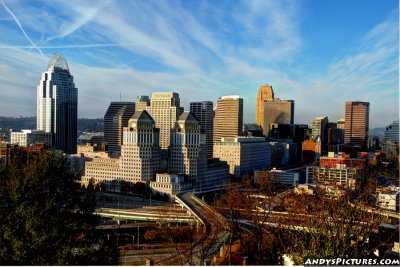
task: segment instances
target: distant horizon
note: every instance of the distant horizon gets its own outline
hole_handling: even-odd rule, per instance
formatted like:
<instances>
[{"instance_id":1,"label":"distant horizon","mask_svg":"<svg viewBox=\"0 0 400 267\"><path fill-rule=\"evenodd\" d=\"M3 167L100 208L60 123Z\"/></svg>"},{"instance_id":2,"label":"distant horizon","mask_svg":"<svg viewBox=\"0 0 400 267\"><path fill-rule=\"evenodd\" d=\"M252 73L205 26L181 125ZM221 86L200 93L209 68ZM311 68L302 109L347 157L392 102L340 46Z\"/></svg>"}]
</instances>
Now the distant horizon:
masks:
<instances>
[{"instance_id":1,"label":"distant horizon","mask_svg":"<svg viewBox=\"0 0 400 267\"><path fill-rule=\"evenodd\" d=\"M15 119L20 118L33 118L37 116L25 116L21 115L15 116L6 116L0 115L0 117L13 118ZM393 121L387 125L374 127L370 127L369 130L381 128L385 128L395 121L397 120L395 120ZM88 119L95 120L99 119L104 120L104 118L102 117L95 118L81 117L79 118L78 116L78 119ZM256 124L256 122L243 122L243 124ZM293 123L296 124L304 124L302 123ZM305 124L309 126L310 126L310 124L304 123ZM334 121L329 121L332 122Z\"/></svg>"},{"instance_id":2,"label":"distant horizon","mask_svg":"<svg viewBox=\"0 0 400 267\"><path fill-rule=\"evenodd\" d=\"M148 95L157 91L171 91L179 93L182 105L188 111L190 101L212 101L214 105L219 96L239 94L244 99L244 121L255 121L255 102L259 87L266 83L272 85L276 98L295 100L295 123L310 125L312 118L325 115L332 121L345 117L345 102L358 100L370 103L370 126L387 125L399 118L399 2L395 0L378 1L370 0L335 0L319 1L315 0L293 1L289 0L207 1L120 1L39 0L35 1L5 0L0 3L0 34L7 37L0 41L0 106L4 116L17 116L21 114L34 114L36 110L36 89L42 74L54 52L59 52L66 58L78 92L78 117L94 118L103 116L111 100L135 100L138 95Z\"/></svg>"}]
</instances>

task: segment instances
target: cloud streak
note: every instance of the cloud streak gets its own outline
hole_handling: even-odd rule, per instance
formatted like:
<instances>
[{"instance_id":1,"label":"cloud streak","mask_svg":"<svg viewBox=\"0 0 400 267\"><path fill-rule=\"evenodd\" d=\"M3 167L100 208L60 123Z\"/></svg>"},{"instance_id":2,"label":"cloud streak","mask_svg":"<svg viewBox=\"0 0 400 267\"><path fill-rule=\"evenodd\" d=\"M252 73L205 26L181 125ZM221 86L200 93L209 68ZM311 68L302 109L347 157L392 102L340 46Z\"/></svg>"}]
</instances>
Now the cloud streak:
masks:
<instances>
[{"instance_id":1,"label":"cloud streak","mask_svg":"<svg viewBox=\"0 0 400 267\"><path fill-rule=\"evenodd\" d=\"M35 57L33 49L40 49L48 56L57 51L62 52L69 62L80 96L79 117L102 117L110 99L119 100L119 92L132 102L139 94L149 94L153 91L176 91L180 93L183 104L188 107L190 101L208 100L215 101L220 95L237 94L243 96L245 104L245 121L253 123L255 115L255 97L260 85L267 82L273 85L276 96L296 101L295 122L308 124L312 118L319 115L327 115L333 120L344 116L344 101L357 99L371 102L371 121L378 126L387 113L391 119L396 116L398 92L398 63L397 40L398 36L397 13L392 14L366 31L361 39L353 40L353 46L343 49L342 53L328 59L326 65L314 72L309 71L301 62L303 52L313 50L312 44L308 41L301 23L305 19L303 2L283 1L231 1L208 2L188 1L109 1L95 2L54 0L50 2L38 0L40 7L29 5L19 5L17 1L9 5L16 13L28 36L40 41L28 46L18 41L3 41L0 45L0 63L0 73L11 73L0 78L0 91L5 85L20 92L34 89L46 65L37 63L39 56ZM12 27L10 21L5 21L0 30L12 35ZM17 79L21 72L28 75L18 83L11 79ZM323 51L310 56L318 58ZM33 99L31 110L35 111ZM384 107L375 109L384 102Z\"/></svg>"},{"instance_id":2,"label":"cloud streak","mask_svg":"<svg viewBox=\"0 0 400 267\"><path fill-rule=\"evenodd\" d=\"M25 37L32 45L33 47L34 48L40 53L44 60L46 60L46 58L40 48L38 48L25 31L21 24L19 20L13 12L9 8L5 3L4 1L1 1L1 3L4 8L13 18L15 22L18 26Z\"/></svg>"}]
</instances>

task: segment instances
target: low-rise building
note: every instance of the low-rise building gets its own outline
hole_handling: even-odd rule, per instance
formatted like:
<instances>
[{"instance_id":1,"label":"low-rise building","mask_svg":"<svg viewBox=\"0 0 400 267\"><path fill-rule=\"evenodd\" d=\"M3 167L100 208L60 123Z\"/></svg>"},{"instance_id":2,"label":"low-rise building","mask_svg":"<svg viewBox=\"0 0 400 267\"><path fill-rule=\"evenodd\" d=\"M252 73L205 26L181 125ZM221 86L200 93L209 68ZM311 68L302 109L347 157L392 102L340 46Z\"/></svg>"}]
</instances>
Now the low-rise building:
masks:
<instances>
[{"instance_id":1,"label":"low-rise building","mask_svg":"<svg viewBox=\"0 0 400 267\"><path fill-rule=\"evenodd\" d=\"M329 152L327 157L321 157L320 160L320 166L324 167L335 168L338 164L342 165L344 164L348 167L353 167L358 169L362 169L366 167L367 165L367 158L351 158L349 154L342 153L336 154L333 152Z\"/></svg>"},{"instance_id":2,"label":"low-rise building","mask_svg":"<svg viewBox=\"0 0 400 267\"><path fill-rule=\"evenodd\" d=\"M198 178L193 186L193 190L200 192L222 188L227 188L230 183L230 175L229 171L230 167L225 161L221 161L217 159L213 158L208 160L206 169L202 173L202 175Z\"/></svg>"},{"instance_id":3,"label":"low-rise building","mask_svg":"<svg viewBox=\"0 0 400 267\"><path fill-rule=\"evenodd\" d=\"M306 172L306 183L313 183L315 182L321 184L333 184L347 186L353 188L355 185L355 175L359 169L352 167L348 167L344 164L337 164L335 168L323 166L311 166L307 167Z\"/></svg>"},{"instance_id":4,"label":"low-rise building","mask_svg":"<svg viewBox=\"0 0 400 267\"><path fill-rule=\"evenodd\" d=\"M272 182L281 184L282 185L294 187L295 186L299 183L299 173L297 172L278 170L274 167L271 171L267 171L268 175ZM258 171L257 170L254 174L255 182L257 182Z\"/></svg>"},{"instance_id":5,"label":"low-rise building","mask_svg":"<svg viewBox=\"0 0 400 267\"><path fill-rule=\"evenodd\" d=\"M390 188L386 188L386 190L381 190L377 192L377 206L383 209L393 210L394 211L399 210L399 201L400 191L398 187L394 187L392 188L388 187Z\"/></svg>"},{"instance_id":6,"label":"low-rise building","mask_svg":"<svg viewBox=\"0 0 400 267\"><path fill-rule=\"evenodd\" d=\"M259 170L271 167L271 145L267 142L266 142L264 137L245 137L240 136L232 138L230 137L221 138L221 142L214 142L214 151L213 153L214 157L227 162L230 167L230 174L240 177L247 173L251 173L255 170Z\"/></svg>"},{"instance_id":7,"label":"low-rise building","mask_svg":"<svg viewBox=\"0 0 400 267\"><path fill-rule=\"evenodd\" d=\"M156 176L156 181L151 181L150 183L150 187L154 193L155 192L156 192L168 195L172 201L175 198L176 194L183 191L190 190L192 187L191 183L186 182L184 181L184 177L183 175L164 173L157 173Z\"/></svg>"},{"instance_id":8,"label":"low-rise building","mask_svg":"<svg viewBox=\"0 0 400 267\"><path fill-rule=\"evenodd\" d=\"M23 130L20 132L12 132L11 135L11 142L12 144L16 144L23 147L27 147L39 143L43 143L45 146L45 148L50 148L52 145L52 141L53 135L54 134L39 130Z\"/></svg>"}]
</instances>

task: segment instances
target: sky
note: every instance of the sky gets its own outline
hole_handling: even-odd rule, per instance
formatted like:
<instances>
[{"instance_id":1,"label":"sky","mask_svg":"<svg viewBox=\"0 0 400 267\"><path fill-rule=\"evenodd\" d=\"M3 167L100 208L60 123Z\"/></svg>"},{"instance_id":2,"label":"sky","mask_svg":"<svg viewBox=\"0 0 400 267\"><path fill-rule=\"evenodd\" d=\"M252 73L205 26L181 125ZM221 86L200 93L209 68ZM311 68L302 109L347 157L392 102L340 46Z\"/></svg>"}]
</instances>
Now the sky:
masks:
<instances>
[{"instance_id":1,"label":"sky","mask_svg":"<svg viewBox=\"0 0 400 267\"><path fill-rule=\"evenodd\" d=\"M399 0L244 0L195 1L157 0L126 1L122 0L0 0L0 116L27 116L36 114L36 91L42 72L46 70L48 62L55 52L61 52L67 60L78 91L78 118L102 118L111 100L135 101L138 95L149 95L153 92L172 91L179 93L182 105L188 110L190 101L214 101L224 95L240 95L244 100L244 121L248 123L255 122L255 100L259 87L266 83L273 86L275 97L295 100L295 123L309 124L314 117L325 115L333 122L344 116L346 101L370 101L370 128L386 126L399 117Z\"/></svg>"}]
</instances>

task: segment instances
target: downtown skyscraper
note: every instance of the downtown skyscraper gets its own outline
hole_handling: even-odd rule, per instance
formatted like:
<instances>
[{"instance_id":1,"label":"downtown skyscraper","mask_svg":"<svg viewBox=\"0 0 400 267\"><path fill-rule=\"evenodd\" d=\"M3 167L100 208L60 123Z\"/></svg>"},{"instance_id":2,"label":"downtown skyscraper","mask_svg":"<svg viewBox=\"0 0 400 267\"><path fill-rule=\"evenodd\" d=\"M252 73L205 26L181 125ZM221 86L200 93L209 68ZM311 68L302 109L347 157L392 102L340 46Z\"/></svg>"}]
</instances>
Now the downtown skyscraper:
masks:
<instances>
[{"instance_id":1,"label":"downtown skyscraper","mask_svg":"<svg viewBox=\"0 0 400 267\"><path fill-rule=\"evenodd\" d=\"M351 101L347 101L345 108L345 143L348 144L360 146L365 148L367 144L369 127L369 109L370 105L369 102Z\"/></svg>"},{"instance_id":2,"label":"downtown skyscraper","mask_svg":"<svg viewBox=\"0 0 400 267\"><path fill-rule=\"evenodd\" d=\"M64 151L65 153L72 154L76 153L77 137L77 104L78 90L75 86L73 77L70 73L67 61L61 54L55 53L49 62L47 71L43 72L41 79L37 88L37 129L53 134L52 142L55 149Z\"/></svg>"},{"instance_id":3,"label":"downtown skyscraper","mask_svg":"<svg viewBox=\"0 0 400 267\"><path fill-rule=\"evenodd\" d=\"M174 92L154 92L151 96L150 106L148 106L144 109L151 115L155 122L155 126L160 130L160 145L161 149L166 150L169 148L171 131L175 126L175 123L183 111L183 107L180 106L180 101L179 94Z\"/></svg>"},{"instance_id":4,"label":"downtown skyscraper","mask_svg":"<svg viewBox=\"0 0 400 267\"><path fill-rule=\"evenodd\" d=\"M269 84L265 84L265 85L260 86L257 96L256 101L256 124L262 127L264 126L264 122L265 118L264 113L264 101L267 100L272 100L274 99L274 95L273 88Z\"/></svg>"},{"instance_id":5,"label":"downtown skyscraper","mask_svg":"<svg viewBox=\"0 0 400 267\"><path fill-rule=\"evenodd\" d=\"M218 99L214 111L214 130L213 137L214 143L221 141L221 138L226 137L236 137L242 134L243 126L243 99L236 95L232 95L230 96L223 96Z\"/></svg>"},{"instance_id":6,"label":"downtown skyscraper","mask_svg":"<svg viewBox=\"0 0 400 267\"><path fill-rule=\"evenodd\" d=\"M191 102L190 105L190 111L195 117L198 121L200 123L201 129L205 134L206 142L206 152L207 158L212 158L213 150L213 116L214 118L213 103L210 101L204 101L200 102Z\"/></svg>"},{"instance_id":7,"label":"downtown skyscraper","mask_svg":"<svg viewBox=\"0 0 400 267\"><path fill-rule=\"evenodd\" d=\"M104 117L104 138L108 145L108 153L121 153L121 146L123 143L123 128L128 126L128 122L131 118L135 112L135 102L111 102Z\"/></svg>"}]
</instances>

